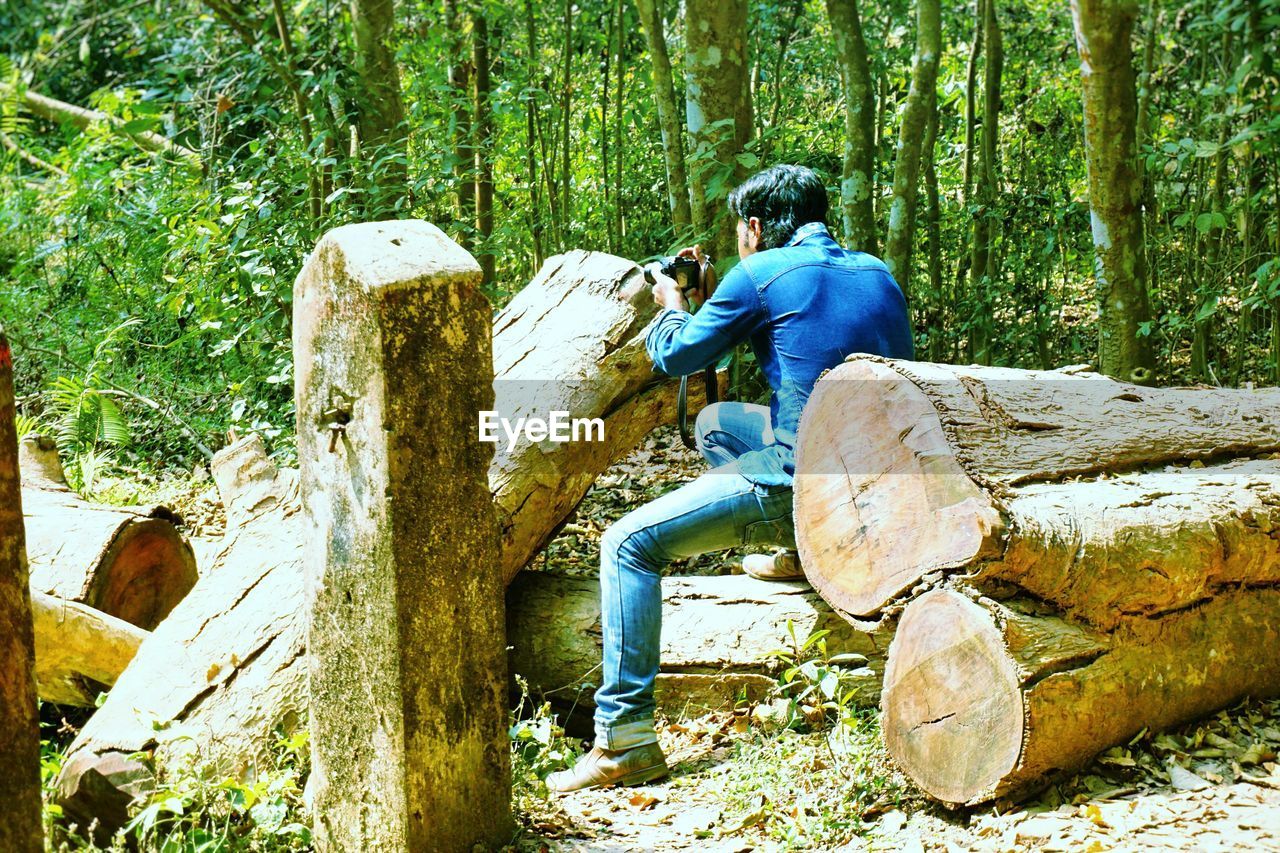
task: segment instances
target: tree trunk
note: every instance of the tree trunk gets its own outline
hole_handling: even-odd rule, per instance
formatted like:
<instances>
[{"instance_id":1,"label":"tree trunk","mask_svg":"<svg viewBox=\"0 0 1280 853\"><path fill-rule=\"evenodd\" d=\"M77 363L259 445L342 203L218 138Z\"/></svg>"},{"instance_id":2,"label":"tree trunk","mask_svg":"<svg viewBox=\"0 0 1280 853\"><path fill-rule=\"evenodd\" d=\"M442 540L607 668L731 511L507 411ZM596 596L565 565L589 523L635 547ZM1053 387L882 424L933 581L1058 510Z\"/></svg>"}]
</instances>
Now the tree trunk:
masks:
<instances>
[{"instance_id":1,"label":"tree trunk","mask_svg":"<svg viewBox=\"0 0 1280 853\"><path fill-rule=\"evenodd\" d=\"M40 739L34 674L34 646L31 605L24 548L23 510L19 470L11 351L5 335L0 331L0 754L3 758L0 783L0 849L17 853L38 853L43 850Z\"/></svg>"},{"instance_id":2,"label":"tree trunk","mask_svg":"<svg viewBox=\"0 0 1280 853\"><path fill-rule=\"evenodd\" d=\"M888 748L898 765L928 794L950 804L975 804L998 797L1017 797L1035 790L1058 774L1081 768L1102 750L1126 742L1145 729L1157 731L1208 715L1248 697L1263 698L1280 694L1280 656L1267 652L1280 644L1280 590L1273 588L1233 588L1206 602L1155 617L1133 617L1107 635L1068 622L1028 600L995 601L958 590L932 590L909 604L903 613L885 671L882 723Z\"/></svg>"},{"instance_id":3,"label":"tree trunk","mask_svg":"<svg viewBox=\"0 0 1280 853\"><path fill-rule=\"evenodd\" d=\"M863 37L857 0L827 0L827 9L834 36L844 95L845 136L840 197L845 241L849 249L876 254L878 250L873 194L875 163L875 122L876 100L865 41Z\"/></svg>"},{"instance_id":4,"label":"tree trunk","mask_svg":"<svg viewBox=\"0 0 1280 853\"><path fill-rule=\"evenodd\" d=\"M570 129L573 103L572 93L573 89L572 64L573 50L573 22L574 6L572 0L566 0L564 7L564 36L562 64L562 97L560 110L562 153L560 169L560 210L562 218L558 229L561 240L561 249L565 248L567 239L566 232L574 220L570 187L572 169Z\"/></svg>"},{"instance_id":5,"label":"tree trunk","mask_svg":"<svg viewBox=\"0 0 1280 853\"><path fill-rule=\"evenodd\" d=\"M131 508L96 505L83 500L61 482L61 467L52 448L39 449L39 438L31 437L23 445L24 482L23 502L27 520L27 550L30 562L30 584L35 591L74 601L148 630L155 628L197 583L197 569L191 546L175 526L181 521L168 507Z\"/></svg>"},{"instance_id":6,"label":"tree trunk","mask_svg":"<svg viewBox=\"0 0 1280 853\"><path fill-rule=\"evenodd\" d=\"M992 223L994 219L997 193L997 162L1003 57L1002 37L995 0L983 0L983 38L986 54L984 71L982 133L977 181L978 210L973 221L971 271L973 295L970 303L978 307L971 317L970 328L969 352L972 359L984 365L991 362L990 346L993 322L991 317L992 293L995 284Z\"/></svg>"},{"instance_id":7,"label":"tree trunk","mask_svg":"<svg viewBox=\"0 0 1280 853\"><path fill-rule=\"evenodd\" d=\"M1136 0L1071 0L1083 85L1085 144L1094 239L1099 309L1099 362L1102 373L1142 384L1152 379L1155 364L1153 351L1139 327L1150 320L1143 223L1140 203L1142 184L1137 162L1135 119L1136 87L1130 34L1139 9Z\"/></svg>"},{"instance_id":8,"label":"tree trunk","mask_svg":"<svg viewBox=\"0 0 1280 853\"><path fill-rule=\"evenodd\" d=\"M398 68L392 43L395 20L393 0L351 0L354 52L353 67L359 86L361 150L365 152L364 168L370 179L365 216L369 219L393 218L402 207L407 191L407 135ZM375 162L380 163L376 172L372 168Z\"/></svg>"},{"instance_id":9,"label":"tree trunk","mask_svg":"<svg viewBox=\"0 0 1280 853\"><path fill-rule=\"evenodd\" d=\"M736 224L726 207L729 190L746 175L738 158L754 131L750 93L747 30L747 0L687 0L685 10L687 122L692 144L692 209L695 227L704 238L712 256L721 260L722 269L736 258Z\"/></svg>"},{"instance_id":10,"label":"tree trunk","mask_svg":"<svg viewBox=\"0 0 1280 853\"><path fill-rule=\"evenodd\" d=\"M461 227L456 230L461 244L470 250L473 242L471 229L476 217L474 165L471 112L471 70L470 57L466 55L464 17L458 12L458 0L443 0L446 35L446 47L449 56L448 79L452 102L454 179L456 184L456 218Z\"/></svg>"},{"instance_id":11,"label":"tree trunk","mask_svg":"<svg viewBox=\"0 0 1280 853\"><path fill-rule=\"evenodd\" d=\"M928 264L930 288L925 310L925 327L928 344L928 360L936 362L948 361L947 335L944 330L947 314L942 254L941 221L940 200L936 167L936 144L940 117L936 106L931 115L924 142L927 233L927 240L929 257Z\"/></svg>"},{"instance_id":12,"label":"tree trunk","mask_svg":"<svg viewBox=\"0 0 1280 853\"><path fill-rule=\"evenodd\" d=\"M892 204L890 209L889 226L884 257L889 270L909 300L912 249L914 241L919 171L924 137L936 111L936 80L942 45L940 3L936 0L917 0L917 46L913 65L911 85L903 115L895 161Z\"/></svg>"},{"instance_id":13,"label":"tree trunk","mask_svg":"<svg viewBox=\"0 0 1280 853\"><path fill-rule=\"evenodd\" d=\"M1145 389L1088 374L956 367L858 357L836 368L816 385L801 422L795 491L796 528L801 559L811 583L840 611L870 618L940 572L957 571L1014 583L1084 619L1103 626L1109 609L1150 612L1185 606L1218 584L1263 580L1272 571L1280 581L1280 562L1251 568L1250 555L1279 547L1262 529L1247 526L1225 546L1215 538L1234 513L1263 513L1267 487L1250 485L1267 470L1181 467L1169 472L1126 473L1148 466L1216 460L1280 451L1280 391ZM1238 491L1225 512L1213 506L1220 477ZM1180 527L1149 536L1152 514ZM1123 478L1071 483L1067 478L1122 474ZM1208 558L1216 549L1230 551L1229 560ZM1192 568L1181 565L1195 554Z\"/></svg>"},{"instance_id":14,"label":"tree trunk","mask_svg":"<svg viewBox=\"0 0 1280 853\"><path fill-rule=\"evenodd\" d=\"M536 83L538 66L538 46L535 9L531 0L525 0L524 10L526 26L526 70L528 87L525 91L526 141L526 161L530 216L530 225L533 244L533 267L540 268L545 256L542 213L539 195L540 180L537 155L539 135L537 121Z\"/></svg>"},{"instance_id":15,"label":"tree trunk","mask_svg":"<svg viewBox=\"0 0 1280 853\"><path fill-rule=\"evenodd\" d=\"M476 256L482 270L484 285L494 283L496 258L488 244L494 225L494 184L492 138L493 125L492 121L488 23L483 9L477 9L472 18L474 81L473 104L475 124L475 143L474 147L476 222L477 235L480 249Z\"/></svg>"},{"instance_id":16,"label":"tree trunk","mask_svg":"<svg viewBox=\"0 0 1280 853\"><path fill-rule=\"evenodd\" d=\"M796 640L802 644L816 632L825 631L828 654L852 653L866 656L868 669L855 685L854 703L867 708L878 704L884 653L892 636L892 622L869 625L861 631L836 615L806 584L766 582L743 576L663 578L662 648L656 695L660 707L675 715L691 705L714 709L733 706L742 696L753 702L764 700L776 686L780 662L770 653L791 647L788 624L794 626ZM532 571L523 573L508 587L507 626L511 673L526 678L533 689L560 705L593 707L601 655L599 578L564 576Z\"/></svg>"},{"instance_id":17,"label":"tree trunk","mask_svg":"<svg viewBox=\"0 0 1280 853\"><path fill-rule=\"evenodd\" d=\"M623 172L626 167L623 147L625 64L628 26L625 0L617 0L616 13L618 22L615 52L616 84L614 90L614 106L613 147L615 168L613 176L614 182L611 226L615 241L614 253L622 254L625 231L624 198L624 185Z\"/></svg>"},{"instance_id":18,"label":"tree trunk","mask_svg":"<svg viewBox=\"0 0 1280 853\"><path fill-rule=\"evenodd\" d=\"M508 582L545 543L559 522L577 505L597 476L673 413L673 383L662 382L644 351L644 334L656 310L639 268L632 262L606 254L575 251L549 259L534 280L496 317L494 329L495 410L513 423L520 417L534 416L549 419L553 411L569 412L573 418L604 418L603 441L533 442L523 437L510 448L505 438L499 442L489 481L501 521L503 544L502 560Z\"/></svg>"},{"instance_id":19,"label":"tree trunk","mask_svg":"<svg viewBox=\"0 0 1280 853\"><path fill-rule=\"evenodd\" d=\"M35 643L35 676L38 696L45 702L93 708L100 693L111 687L135 655L142 641L149 635L148 631L84 605L31 590Z\"/></svg>"},{"instance_id":20,"label":"tree trunk","mask_svg":"<svg viewBox=\"0 0 1280 853\"><path fill-rule=\"evenodd\" d=\"M688 177L686 167L683 133L683 120L675 97L673 75L664 34L664 16L660 0L635 0L651 60L654 92L662 138L669 201L677 243L682 243L691 236L692 220Z\"/></svg>"},{"instance_id":21,"label":"tree trunk","mask_svg":"<svg viewBox=\"0 0 1280 853\"><path fill-rule=\"evenodd\" d=\"M964 153L962 169L961 207L969 217L973 218L973 170L976 134L977 80L978 63L982 52L986 0L974 0L974 30L967 62L964 110ZM971 271L972 260L971 254L962 251L958 259L955 290L955 304L966 304L967 295L977 288L969 288L970 281L979 277ZM933 362L948 360L933 358Z\"/></svg>"}]
</instances>

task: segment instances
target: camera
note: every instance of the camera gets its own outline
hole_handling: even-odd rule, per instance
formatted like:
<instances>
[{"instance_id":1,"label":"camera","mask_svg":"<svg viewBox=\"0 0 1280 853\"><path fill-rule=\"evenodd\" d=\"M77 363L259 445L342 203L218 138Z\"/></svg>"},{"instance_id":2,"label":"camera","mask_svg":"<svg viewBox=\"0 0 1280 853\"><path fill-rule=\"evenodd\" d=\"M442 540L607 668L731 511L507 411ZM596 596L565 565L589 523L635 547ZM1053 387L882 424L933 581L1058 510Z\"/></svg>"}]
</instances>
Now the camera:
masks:
<instances>
[{"instance_id":1,"label":"camera","mask_svg":"<svg viewBox=\"0 0 1280 853\"><path fill-rule=\"evenodd\" d=\"M693 258L675 255L662 257L652 263L651 267L656 268L659 273L676 281L677 285L683 294L687 294L700 289L702 269L698 261Z\"/></svg>"}]
</instances>

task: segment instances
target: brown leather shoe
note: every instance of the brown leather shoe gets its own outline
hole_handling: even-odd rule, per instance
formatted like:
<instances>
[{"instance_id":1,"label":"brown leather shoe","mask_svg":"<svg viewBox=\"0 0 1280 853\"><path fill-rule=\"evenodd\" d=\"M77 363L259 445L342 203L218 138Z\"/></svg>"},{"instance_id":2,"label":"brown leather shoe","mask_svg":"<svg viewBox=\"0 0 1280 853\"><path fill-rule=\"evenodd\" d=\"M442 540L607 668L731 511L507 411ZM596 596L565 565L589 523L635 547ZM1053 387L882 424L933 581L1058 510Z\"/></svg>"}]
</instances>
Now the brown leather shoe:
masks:
<instances>
[{"instance_id":1,"label":"brown leather shoe","mask_svg":"<svg viewBox=\"0 0 1280 853\"><path fill-rule=\"evenodd\" d=\"M596 787L640 785L666 776L669 772L664 754L656 742L629 749L616 751L603 749L597 746L577 761L573 768L551 774L546 781L550 790L556 792L567 792Z\"/></svg>"},{"instance_id":2,"label":"brown leather shoe","mask_svg":"<svg viewBox=\"0 0 1280 853\"><path fill-rule=\"evenodd\" d=\"M769 555L757 554L748 555L743 560L743 572L755 578L770 581L780 581L804 579L805 575L798 559L796 550L778 549Z\"/></svg>"}]
</instances>

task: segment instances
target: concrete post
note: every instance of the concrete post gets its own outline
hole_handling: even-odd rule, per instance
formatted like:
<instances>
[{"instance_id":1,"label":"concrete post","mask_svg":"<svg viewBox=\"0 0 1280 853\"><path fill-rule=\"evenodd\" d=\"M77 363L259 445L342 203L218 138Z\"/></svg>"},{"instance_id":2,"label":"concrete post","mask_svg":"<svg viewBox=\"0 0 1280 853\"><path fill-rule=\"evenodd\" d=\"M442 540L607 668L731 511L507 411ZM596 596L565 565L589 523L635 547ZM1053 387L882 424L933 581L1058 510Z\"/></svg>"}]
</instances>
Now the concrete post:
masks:
<instances>
[{"instance_id":1,"label":"concrete post","mask_svg":"<svg viewBox=\"0 0 1280 853\"><path fill-rule=\"evenodd\" d=\"M43 850L42 831L39 732L34 671L34 641L22 512L11 351L7 339L0 331L0 850L16 853L36 853Z\"/></svg>"},{"instance_id":2,"label":"concrete post","mask_svg":"<svg viewBox=\"0 0 1280 853\"><path fill-rule=\"evenodd\" d=\"M490 305L477 288L482 274L474 259L434 226L417 220L347 225L324 235L294 284L294 331L298 448L304 504L314 527L307 569L311 613L308 638L315 830L318 849L338 851L470 851L476 842L497 847L509 837L509 770L503 594L496 522L486 475L493 447L477 441L478 410L493 408Z\"/></svg>"}]
</instances>

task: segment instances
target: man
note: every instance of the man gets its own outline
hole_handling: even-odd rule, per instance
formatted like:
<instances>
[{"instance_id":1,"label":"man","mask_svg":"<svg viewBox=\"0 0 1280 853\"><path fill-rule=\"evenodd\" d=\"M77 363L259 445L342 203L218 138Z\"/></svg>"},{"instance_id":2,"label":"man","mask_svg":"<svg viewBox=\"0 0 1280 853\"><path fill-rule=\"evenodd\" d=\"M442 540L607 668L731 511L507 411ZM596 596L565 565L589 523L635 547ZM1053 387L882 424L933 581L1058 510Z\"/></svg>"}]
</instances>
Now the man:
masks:
<instances>
[{"instance_id":1,"label":"man","mask_svg":"<svg viewBox=\"0 0 1280 853\"><path fill-rule=\"evenodd\" d=\"M655 300L664 308L647 335L647 349L657 368L674 377L696 372L748 338L773 393L768 407L725 402L706 408L697 419L698 447L715 468L700 478L632 512L606 531L601 544L601 584L604 657L602 684L596 694L596 746L571 769L549 776L551 790L568 791L597 786L642 784L664 776L668 769L654 729L654 684L659 666L662 568L677 559L740 546L776 545L795 548L792 496L796 434L802 410L819 376L854 352L912 359L913 345L904 297L883 263L872 256L839 248L825 228L828 205L825 187L813 170L781 164L754 175L731 193L727 205L738 218L738 251L741 259L695 315L674 283L664 278L652 287ZM680 252L705 262L699 247Z\"/></svg>"}]
</instances>

